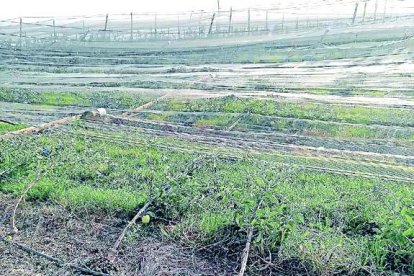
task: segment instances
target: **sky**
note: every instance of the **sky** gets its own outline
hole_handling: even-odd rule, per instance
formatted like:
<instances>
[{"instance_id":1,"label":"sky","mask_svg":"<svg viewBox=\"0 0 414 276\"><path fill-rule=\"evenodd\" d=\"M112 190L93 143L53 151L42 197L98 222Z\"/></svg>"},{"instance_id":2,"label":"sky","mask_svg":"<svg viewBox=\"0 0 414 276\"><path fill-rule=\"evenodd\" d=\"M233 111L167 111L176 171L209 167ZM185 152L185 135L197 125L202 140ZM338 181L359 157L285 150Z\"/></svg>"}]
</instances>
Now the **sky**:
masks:
<instances>
[{"instance_id":1,"label":"sky","mask_svg":"<svg viewBox=\"0 0 414 276\"><path fill-rule=\"evenodd\" d=\"M4 19L29 16L68 16L83 15L127 13L132 12L150 12L171 13L181 11L201 10L210 11L217 9L217 0L109 0L13 0L9 0L5 8L4 5L0 10L0 18ZM325 14L352 14L355 2L365 0L220 0L220 5L222 10L229 10L231 5L234 9L242 9L250 7L267 7L280 8L284 10L288 13L293 11L297 12L299 11L324 15ZM378 8L379 12L381 12L386 1L390 12L395 13L411 11L414 12L414 9L406 9L410 6L414 6L414 0L372 0L368 0L369 5L367 10L372 12L375 5L375 1L379 1Z\"/></svg>"}]
</instances>

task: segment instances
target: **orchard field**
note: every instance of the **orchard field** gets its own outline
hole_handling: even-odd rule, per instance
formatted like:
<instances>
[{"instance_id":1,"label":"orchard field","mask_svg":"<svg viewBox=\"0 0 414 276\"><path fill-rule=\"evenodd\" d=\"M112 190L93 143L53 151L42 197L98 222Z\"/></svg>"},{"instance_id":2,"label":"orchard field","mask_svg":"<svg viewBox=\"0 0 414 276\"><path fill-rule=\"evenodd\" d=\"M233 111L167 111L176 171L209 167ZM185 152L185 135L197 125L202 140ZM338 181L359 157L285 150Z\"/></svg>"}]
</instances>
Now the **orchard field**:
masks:
<instances>
[{"instance_id":1,"label":"orchard field","mask_svg":"<svg viewBox=\"0 0 414 276\"><path fill-rule=\"evenodd\" d=\"M33 45L21 49L4 42L0 47L0 275L70 275L78 273L101 275L232 275L240 272L246 247L249 251L246 272L250 275L414 275L414 51L412 16L396 22L380 22L330 30L313 29L291 34L237 38L209 38L189 40L118 43L114 42L60 42L47 47ZM126 235L118 246L113 246L127 225ZM96 115L96 108L105 108L108 114ZM138 221L128 223L138 213ZM58 124L47 124L61 119Z\"/></svg>"}]
</instances>

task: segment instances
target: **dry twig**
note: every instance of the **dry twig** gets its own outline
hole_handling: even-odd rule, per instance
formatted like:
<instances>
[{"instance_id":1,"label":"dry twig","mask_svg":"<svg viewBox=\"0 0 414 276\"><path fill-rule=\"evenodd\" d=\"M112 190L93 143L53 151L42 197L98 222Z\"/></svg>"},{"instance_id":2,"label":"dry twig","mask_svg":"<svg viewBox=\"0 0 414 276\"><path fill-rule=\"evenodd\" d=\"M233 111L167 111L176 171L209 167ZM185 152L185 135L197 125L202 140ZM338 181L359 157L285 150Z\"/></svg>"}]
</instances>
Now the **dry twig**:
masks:
<instances>
[{"instance_id":1,"label":"dry twig","mask_svg":"<svg viewBox=\"0 0 414 276\"><path fill-rule=\"evenodd\" d=\"M29 183L29 184L24 191L18 200L14 208L11 220L12 224L13 234L17 234L18 232L18 230L16 226L16 218L15 220L17 210L20 204L24 199L28 193L39 181L41 177L41 176L46 174L46 172L41 173L40 171L37 175L35 180Z\"/></svg>"},{"instance_id":2,"label":"dry twig","mask_svg":"<svg viewBox=\"0 0 414 276\"><path fill-rule=\"evenodd\" d=\"M104 273L95 271L82 267L70 263L66 263L64 260L46 254L36 250L30 247L23 244L18 243L10 239L0 236L0 240L6 243L8 243L14 246L23 251L27 252L43 258L47 260L52 262L61 267L69 267L85 274L97 276L109 276L109 274Z\"/></svg>"},{"instance_id":3,"label":"dry twig","mask_svg":"<svg viewBox=\"0 0 414 276\"><path fill-rule=\"evenodd\" d=\"M112 249L114 251L116 251L119 247L127 232L130 227L135 224L138 219L143 215L151 204L152 202L150 199L137 213L134 217L127 225L123 230L121 234L118 238Z\"/></svg>"}]
</instances>

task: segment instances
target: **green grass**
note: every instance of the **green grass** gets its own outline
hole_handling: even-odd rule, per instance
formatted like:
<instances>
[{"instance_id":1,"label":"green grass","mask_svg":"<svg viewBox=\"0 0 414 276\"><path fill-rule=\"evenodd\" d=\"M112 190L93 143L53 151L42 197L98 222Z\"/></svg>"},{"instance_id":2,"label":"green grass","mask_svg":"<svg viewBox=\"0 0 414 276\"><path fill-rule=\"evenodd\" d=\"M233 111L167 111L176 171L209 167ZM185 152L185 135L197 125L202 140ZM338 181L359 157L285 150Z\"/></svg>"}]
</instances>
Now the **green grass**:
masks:
<instances>
[{"instance_id":1,"label":"green grass","mask_svg":"<svg viewBox=\"0 0 414 276\"><path fill-rule=\"evenodd\" d=\"M254 156L237 159L174 150L172 147L158 148L155 141L138 135L136 139L142 141L142 145L91 139L86 136L55 131L36 137L28 137L2 141L2 150L0 154L0 171L15 168L0 178L0 191L19 195L42 168L48 172L28 195L31 200L54 200L77 212L87 211L117 213L130 215L151 197L154 201L149 213L157 218L151 220L166 239L177 239L195 246L203 246L226 239L225 246L238 250L237 239L245 239L247 229L252 226L256 229L253 241L253 252L267 257L269 251L277 255L279 261L298 260L309 265L310 272L320 274L349 273L363 273L363 268L369 267L375 273L396 271L414 273L414 234L411 230L414 217L413 205L414 191L411 183L388 182L380 180L343 176L300 169L294 166L282 166L272 157L266 157L267 162ZM164 227L165 220L174 222L175 228ZM167 139L163 140L177 147L180 141ZM181 141L191 148L196 148L198 144Z\"/></svg>"},{"instance_id":2,"label":"green grass","mask_svg":"<svg viewBox=\"0 0 414 276\"><path fill-rule=\"evenodd\" d=\"M353 123L362 124L375 124L405 126L414 126L414 113L411 109L389 108L376 108L360 106L348 106L308 103L295 103L283 101L268 100L249 98L239 98L232 96L219 98L194 100L190 101L178 100L166 100L158 103L154 108L160 110L195 112L216 112L239 113L248 113L262 115L268 115L293 118Z\"/></svg>"},{"instance_id":3,"label":"green grass","mask_svg":"<svg viewBox=\"0 0 414 276\"><path fill-rule=\"evenodd\" d=\"M27 127L26 125L22 124L16 124L14 125L2 122L0 122L0 134L4 134L5 133L22 129Z\"/></svg>"},{"instance_id":4,"label":"green grass","mask_svg":"<svg viewBox=\"0 0 414 276\"><path fill-rule=\"evenodd\" d=\"M7 102L25 103L55 106L71 106L94 107L99 107L119 109L125 109L137 107L153 99L159 95L157 94L145 94L130 92L125 92L117 91L116 93L112 92L86 91L66 92L46 91L39 92L28 89L16 88L0 87L0 101Z\"/></svg>"},{"instance_id":5,"label":"green grass","mask_svg":"<svg viewBox=\"0 0 414 276\"><path fill-rule=\"evenodd\" d=\"M311 121L299 120L287 118L280 118L268 117L256 114L244 115L234 129L237 130L278 131L286 133L322 137L330 137L346 139L387 139L392 140L413 141L414 133L411 129L396 129L391 127L387 128L376 127L367 125L358 125L332 124L331 122ZM178 123L183 123L192 122L192 124L198 126L225 127L229 127L232 123L236 121L236 116L231 114L225 114L205 116L197 116L191 115L185 116L181 114L178 116L170 115L164 117L164 121L170 121ZM201 117L200 120L196 118Z\"/></svg>"}]
</instances>

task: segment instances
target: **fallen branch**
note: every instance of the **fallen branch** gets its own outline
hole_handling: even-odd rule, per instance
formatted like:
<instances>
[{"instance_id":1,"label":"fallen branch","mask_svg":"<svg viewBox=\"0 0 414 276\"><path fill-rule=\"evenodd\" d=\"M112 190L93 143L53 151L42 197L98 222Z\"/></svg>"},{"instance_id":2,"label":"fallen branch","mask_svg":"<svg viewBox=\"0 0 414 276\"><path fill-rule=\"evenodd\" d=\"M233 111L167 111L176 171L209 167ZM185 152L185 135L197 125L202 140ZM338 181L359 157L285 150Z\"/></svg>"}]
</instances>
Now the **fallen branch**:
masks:
<instances>
[{"instance_id":1,"label":"fallen branch","mask_svg":"<svg viewBox=\"0 0 414 276\"><path fill-rule=\"evenodd\" d=\"M242 119L241 115L227 130L228 131L230 131L234 129L235 126L236 128L236 126L240 121Z\"/></svg>"},{"instance_id":2,"label":"fallen branch","mask_svg":"<svg viewBox=\"0 0 414 276\"><path fill-rule=\"evenodd\" d=\"M122 112L122 116L129 116L134 113L132 112L137 112L149 107L153 105L159 101L160 100L165 98L170 95L168 94L166 94L154 100L142 105L135 108L131 111L127 111L123 113Z\"/></svg>"},{"instance_id":3,"label":"fallen branch","mask_svg":"<svg viewBox=\"0 0 414 276\"><path fill-rule=\"evenodd\" d=\"M3 119L0 119L0 123L1 122L12 125L16 125L17 124Z\"/></svg>"},{"instance_id":4,"label":"fallen branch","mask_svg":"<svg viewBox=\"0 0 414 276\"><path fill-rule=\"evenodd\" d=\"M35 180L29 183L29 184L24 191L18 200L14 208L11 220L12 224L13 234L17 234L18 232L18 230L16 226L16 222L15 218L18 207L23 200L31 189L39 182L41 176L45 174L47 172L45 172L42 174L39 172L37 175Z\"/></svg>"},{"instance_id":5,"label":"fallen branch","mask_svg":"<svg viewBox=\"0 0 414 276\"><path fill-rule=\"evenodd\" d=\"M150 199L137 213L134 217L127 225L123 230L121 234L118 238L112 249L114 251L116 251L119 247L127 232L130 227L135 224L138 219L143 215L151 204L152 202Z\"/></svg>"},{"instance_id":6,"label":"fallen branch","mask_svg":"<svg viewBox=\"0 0 414 276\"><path fill-rule=\"evenodd\" d=\"M21 250L35 255L43 258L47 260L52 262L61 267L69 267L85 274L97 276L109 276L109 274L104 273L95 271L82 267L70 263L66 263L64 260L46 254L36 250L28 246L16 242L8 239L2 236L0 236L0 240L6 243L8 243L16 247Z\"/></svg>"},{"instance_id":7,"label":"fallen branch","mask_svg":"<svg viewBox=\"0 0 414 276\"><path fill-rule=\"evenodd\" d=\"M250 227L248 234L247 241L245 247L243 251L242 259L241 268L238 275L240 276L244 276L249 255L250 249L253 233L253 227Z\"/></svg>"},{"instance_id":8,"label":"fallen branch","mask_svg":"<svg viewBox=\"0 0 414 276\"><path fill-rule=\"evenodd\" d=\"M80 115L77 115L73 116L67 117L53 121L43 124L38 127L31 127L15 131L10 132L0 136L0 138L10 138L18 135L27 134L35 134L40 133L46 129L52 128L70 123L80 118Z\"/></svg>"},{"instance_id":9,"label":"fallen branch","mask_svg":"<svg viewBox=\"0 0 414 276\"><path fill-rule=\"evenodd\" d=\"M250 225L248 233L247 240L245 247L243 251L242 257L241 268L239 272L238 276L244 276L244 272L245 273L248 260L249 256L251 243L253 235L254 227L251 225ZM257 210L259 209L261 205L263 200L260 200L260 201L257 205L252 214L251 220L255 219Z\"/></svg>"}]
</instances>

